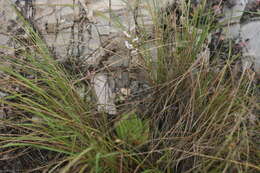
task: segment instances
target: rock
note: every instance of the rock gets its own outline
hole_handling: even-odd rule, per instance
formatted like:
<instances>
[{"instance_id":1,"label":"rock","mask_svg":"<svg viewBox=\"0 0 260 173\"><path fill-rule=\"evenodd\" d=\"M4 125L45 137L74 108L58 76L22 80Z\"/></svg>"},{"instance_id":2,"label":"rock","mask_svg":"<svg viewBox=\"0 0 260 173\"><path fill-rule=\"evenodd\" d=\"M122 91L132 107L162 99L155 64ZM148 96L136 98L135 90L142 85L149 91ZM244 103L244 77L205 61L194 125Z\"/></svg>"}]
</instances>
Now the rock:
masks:
<instances>
[{"instance_id":1,"label":"rock","mask_svg":"<svg viewBox=\"0 0 260 173\"><path fill-rule=\"evenodd\" d=\"M99 73L95 75L92 80L94 90L96 94L97 98L98 110L101 112L105 112L109 114L113 115L117 114L117 112L115 104L115 98L113 97L111 88L110 88L107 74L103 73Z\"/></svg>"},{"instance_id":2,"label":"rock","mask_svg":"<svg viewBox=\"0 0 260 173\"><path fill-rule=\"evenodd\" d=\"M224 28L224 32L226 36L226 37L234 39L234 38L238 38L240 33L240 20L244 12L247 2L247 0L235 0L237 1L232 0L232 2L230 2L231 6L232 7L224 6L223 14L224 12L224 18L220 20L226 27Z\"/></svg>"},{"instance_id":3,"label":"rock","mask_svg":"<svg viewBox=\"0 0 260 173\"><path fill-rule=\"evenodd\" d=\"M255 14L255 11L260 9L260 2L256 0L228 0L229 5L224 6L223 14L224 12L224 18L219 21L225 25L224 32L225 37L231 39L236 40L236 42L240 41L240 43L243 43L242 50L243 48L243 57L242 61L244 70L251 68L253 66L255 71L259 76L260 72L260 50L259 46L260 40L260 21L257 17L260 15L255 16L250 14Z\"/></svg>"},{"instance_id":4,"label":"rock","mask_svg":"<svg viewBox=\"0 0 260 173\"><path fill-rule=\"evenodd\" d=\"M3 108L3 106L4 105L0 104L0 119L2 119L6 117L6 113ZM5 93L0 91L0 99L2 99L2 98L7 96L8 94ZM1 124L0 123L0 125L1 125Z\"/></svg>"},{"instance_id":5,"label":"rock","mask_svg":"<svg viewBox=\"0 0 260 173\"><path fill-rule=\"evenodd\" d=\"M247 64L253 64L255 72L259 75L260 75L260 47L259 49L260 41L260 21L252 21L252 22L245 24L241 27L241 35L242 39L245 44L245 46L243 50L243 55L246 57L252 57L249 59L244 59L243 65L244 63L244 69L249 68L250 65Z\"/></svg>"},{"instance_id":6,"label":"rock","mask_svg":"<svg viewBox=\"0 0 260 173\"><path fill-rule=\"evenodd\" d=\"M0 91L0 98L2 98L8 96L8 94Z\"/></svg>"}]
</instances>

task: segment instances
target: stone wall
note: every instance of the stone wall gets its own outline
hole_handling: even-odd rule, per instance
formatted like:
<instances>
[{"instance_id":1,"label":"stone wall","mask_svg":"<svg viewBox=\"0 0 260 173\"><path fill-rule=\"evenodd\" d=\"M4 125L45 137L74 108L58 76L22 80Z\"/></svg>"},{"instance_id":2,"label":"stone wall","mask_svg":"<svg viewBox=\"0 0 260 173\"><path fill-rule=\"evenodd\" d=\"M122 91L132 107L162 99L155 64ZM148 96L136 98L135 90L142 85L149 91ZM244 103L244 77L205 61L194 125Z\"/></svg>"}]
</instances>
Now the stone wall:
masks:
<instances>
[{"instance_id":1,"label":"stone wall","mask_svg":"<svg viewBox=\"0 0 260 173\"><path fill-rule=\"evenodd\" d=\"M14 33L19 34L15 31L17 18L10 5L11 2L15 4L31 22L41 33L49 46L58 59L63 60L69 57L76 57L86 59L91 59L94 52L101 47L104 39L111 39L108 36L116 32L129 32L135 28L135 23L133 19L133 10L138 2L140 3L138 14L141 22L145 22L147 24L151 24L151 16L148 11L149 5L152 5L153 0L133 0L129 1L117 0L0 0L0 45L13 47L8 34ZM226 27L223 32L228 37L235 39L239 39L247 42L244 52L246 56L250 55L255 63L255 70L260 73L259 66L259 50L256 45L258 45L259 30L259 22L257 13L259 9L260 0L225 0L224 6L219 7L224 16L219 22L225 23ZM166 6L171 2L175 2L175 0L161 0L155 5L160 6ZM217 6L220 0L209 1ZM115 25L118 19L123 26ZM249 14L250 11L255 14ZM200 2L197 0L196 3Z\"/></svg>"}]
</instances>

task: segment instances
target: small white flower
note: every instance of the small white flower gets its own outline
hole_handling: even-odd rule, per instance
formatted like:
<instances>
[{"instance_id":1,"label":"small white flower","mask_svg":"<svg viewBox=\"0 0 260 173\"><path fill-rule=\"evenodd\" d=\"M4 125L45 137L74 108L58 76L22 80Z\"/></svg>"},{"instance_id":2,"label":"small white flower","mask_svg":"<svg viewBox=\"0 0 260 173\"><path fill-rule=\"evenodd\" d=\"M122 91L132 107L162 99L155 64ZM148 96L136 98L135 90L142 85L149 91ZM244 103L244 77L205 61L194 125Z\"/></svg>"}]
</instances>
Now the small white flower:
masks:
<instances>
[{"instance_id":1,"label":"small white flower","mask_svg":"<svg viewBox=\"0 0 260 173\"><path fill-rule=\"evenodd\" d=\"M138 50L136 49L135 49L131 51L132 56L133 55L137 55L138 54Z\"/></svg>"},{"instance_id":2,"label":"small white flower","mask_svg":"<svg viewBox=\"0 0 260 173\"><path fill-rule=\"evenodd\" d=\"M125 41L125 45L127 49L133 49L133 45L128 42L129 41Z\"/></svg>"},{"instance_id":3,"label":"small white flower","mask_svg":"<svg viewBox=\"0 0 260 173\"><path fill-rule=\"evenodd\" d=\"M121 88L120 91L124 96L129 96L131 92L131 89L129 88Z\"/></svg>"},{"instance_id":4,"label":"small white flower","mask_svg":"<svg viewBox=\"0 0 260 173\"><path fill-rule=\"evenodd\" d=\"M126 37L131 38L131 36L128 32L124 31L122 32L124 33Z\"/></svg>"},{"instance_id":5,"label":"small white flower","mask_svg":"<svg viewBox=\"0 0 260 173\"><path fill-rule=\"evenodd\" d=\"M139 38L137 37L132 40L134 42L138 42L139 40Z\"/></svg>"},{"instance_id":6,"label":"small white flower","mask_svg":"<svg viewBox=\"0 0 260 173\"><path fill-rule=\"evenodd\" d=\"M66 21L63 17L60 21L60 23L64 23Z\"/></svg>"}]
</instances>

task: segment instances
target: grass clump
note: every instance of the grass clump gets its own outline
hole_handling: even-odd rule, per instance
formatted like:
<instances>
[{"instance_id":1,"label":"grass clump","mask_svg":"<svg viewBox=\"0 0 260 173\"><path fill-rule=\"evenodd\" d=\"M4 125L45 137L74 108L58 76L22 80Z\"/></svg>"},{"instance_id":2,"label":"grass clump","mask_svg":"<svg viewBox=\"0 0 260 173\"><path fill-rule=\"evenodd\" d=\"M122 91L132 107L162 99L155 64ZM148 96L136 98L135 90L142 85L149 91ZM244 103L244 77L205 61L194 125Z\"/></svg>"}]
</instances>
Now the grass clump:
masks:
<instances>
[{"instance_id":1,"label":"grass clump","mask_svg":"<svg viewBox=\"0 0 260 173\"><path fill-rule=\"evenodd\" d=\"M154 39L149 39L143 38L145 42L151 41L157 51L156 58L149 54L150 50L146 48L145 44L141 48L143 65L149 72L151 79L151 84L154 88L154 96L147 109L146 115L151 117L153 142L151 145L151 151L162 151L164 152L150 154L150 158L155 158L156 162L164 172L170 172L174 170L178 172L257 172L259 163L259 144L255 141L255 137L259 132L259 116L256 111L260 108L256 92L258 87L253 79L255 75L249 71L245 71L241 70L239 75L234 76L234 63L241 54L231 54L233 46L229 46L228 57L222 65L218 64L220 57L210 57L207 53L207 45L210 41L210 31L217 28L214 19L214 14L205 8L206 1L199 6L192 9L190 4L185 4L174 11L159 18L157 13L154 18L155 28ZM161 19L165 25L161 25Z\"/></svg>"},{"instance_id":2,"label":"grass clump","mask_svg":"<svg viewBox=\"0 0 260 173\"><path fill-rule=\"evenodd\" d=\"M131 146L124 144L118 143L111 137L109 123L105 121L103 113L97 113L95 103L90 99L83 99L77 91L74 78L66 72L64 68L55 61L45 45L38 35L22 17L24 29L29 37L27 38L34 46L34 48L27 47L16 56L3 56L2 60L4 63L0 70L7 76L5 80L0 82L9 88L1 88L8 96L1 98L0 103L4 105L11 111L6 118L0 120L5 129L0 137L0 144L1 152L7 154L21 149L32 148L39 150L41 154L50 151L52 155L60 157L52 157L49 153L44 157L50 157L49 162L39 163L38 168L33 171L46 169L49 172L119 172L119 170L126 172L130 172L131 166L137 165L139 158L134 155L135 152ZM85 93L90 96L91 90L90 85ZM133 155L128 155L131 150ZM27 170L18 170L22 172Z\"/></svg>"},{"instance_id":3,"label":"grass clump","mask_svg":"<svg viewBox=\"0 0 260 173\"><path fill-rule=\"evenodd\" d=\"M9 94L0 99L0 103L10 110L6 119L1 119L0 150L3 154L29 149L36 150L50 158L46 162L38 164L39 167L30 171L65 172L94 172L125 173L202 172L258 172L260 168L260 146L259 142L260 124L258 112L259 105L256 91L258 87L255 83L253 73L241 70L239 75L234 76L233 69L233 63L239 55L229 54L228 59L220 66L213 60L219 57L210 57L205 53L209 39L210 32L214 27L214 15L209 11L205 10L206 1L203 1L198 8L191 8L190 4L186 3L172 11L161 15L161 10L148 6L153 17L154 31L153 35L149 37L150 31L146 32L144 26L140 26L137 35L141 41L137 46L139 54L141 70L144 71L152 91L148 98L144 99L145 111L141 112L141 116L134 110L127 110L113 126L104 113L96 112L96 105L91 96L91 86L85 82L87 99L82 98L78 92L75 76L67 73L63 66L57 63L40 37L22 17L23 24L29 40L34 45L31 49L22 41L16 40L27 48L15 56L3 56L2 59L5 65L0 67L6 78L0 83L9 87L0 89ZM156 50L155 58L150 53L152 44Z\"/></svg>"}]
</instances>

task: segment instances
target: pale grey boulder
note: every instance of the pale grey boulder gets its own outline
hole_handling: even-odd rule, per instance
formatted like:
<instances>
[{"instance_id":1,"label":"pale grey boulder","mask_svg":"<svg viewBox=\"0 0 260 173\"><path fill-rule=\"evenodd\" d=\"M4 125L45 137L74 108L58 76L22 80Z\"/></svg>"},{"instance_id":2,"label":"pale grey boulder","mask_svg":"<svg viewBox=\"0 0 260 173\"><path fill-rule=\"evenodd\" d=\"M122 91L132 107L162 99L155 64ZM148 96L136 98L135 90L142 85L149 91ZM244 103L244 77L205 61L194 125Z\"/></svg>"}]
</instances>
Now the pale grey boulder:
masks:
<instances>
[{"instance_id":1,"label":"pale grey boulder","mask_svg":"<svg viewBox=\"0 0 260 173\"><path fill-rule=\"evenodd\" d=\"M253 65L255 71L259 76L260 74L260 20L258 21L253 21L246 24L242 25L241 30L241 36L245 45L245 46L243 49L243 56L248 58L244 59L243 64L244 69L246 69Z\"/></svg>"},{"instance_id":2,"label":"pale grey boulder","mask_svg":"<svg viewBox=\"0 0 260 173\"><path fill-rule=\"evenodd\" d=\"M92 82L95 93L97 97L98 111L107 113L113 115L115 115L117 112L115 102L115 98L109 85L109 82L107 74L103 73L99 73L93 76Z\"/></svg>"}]
</instances>

